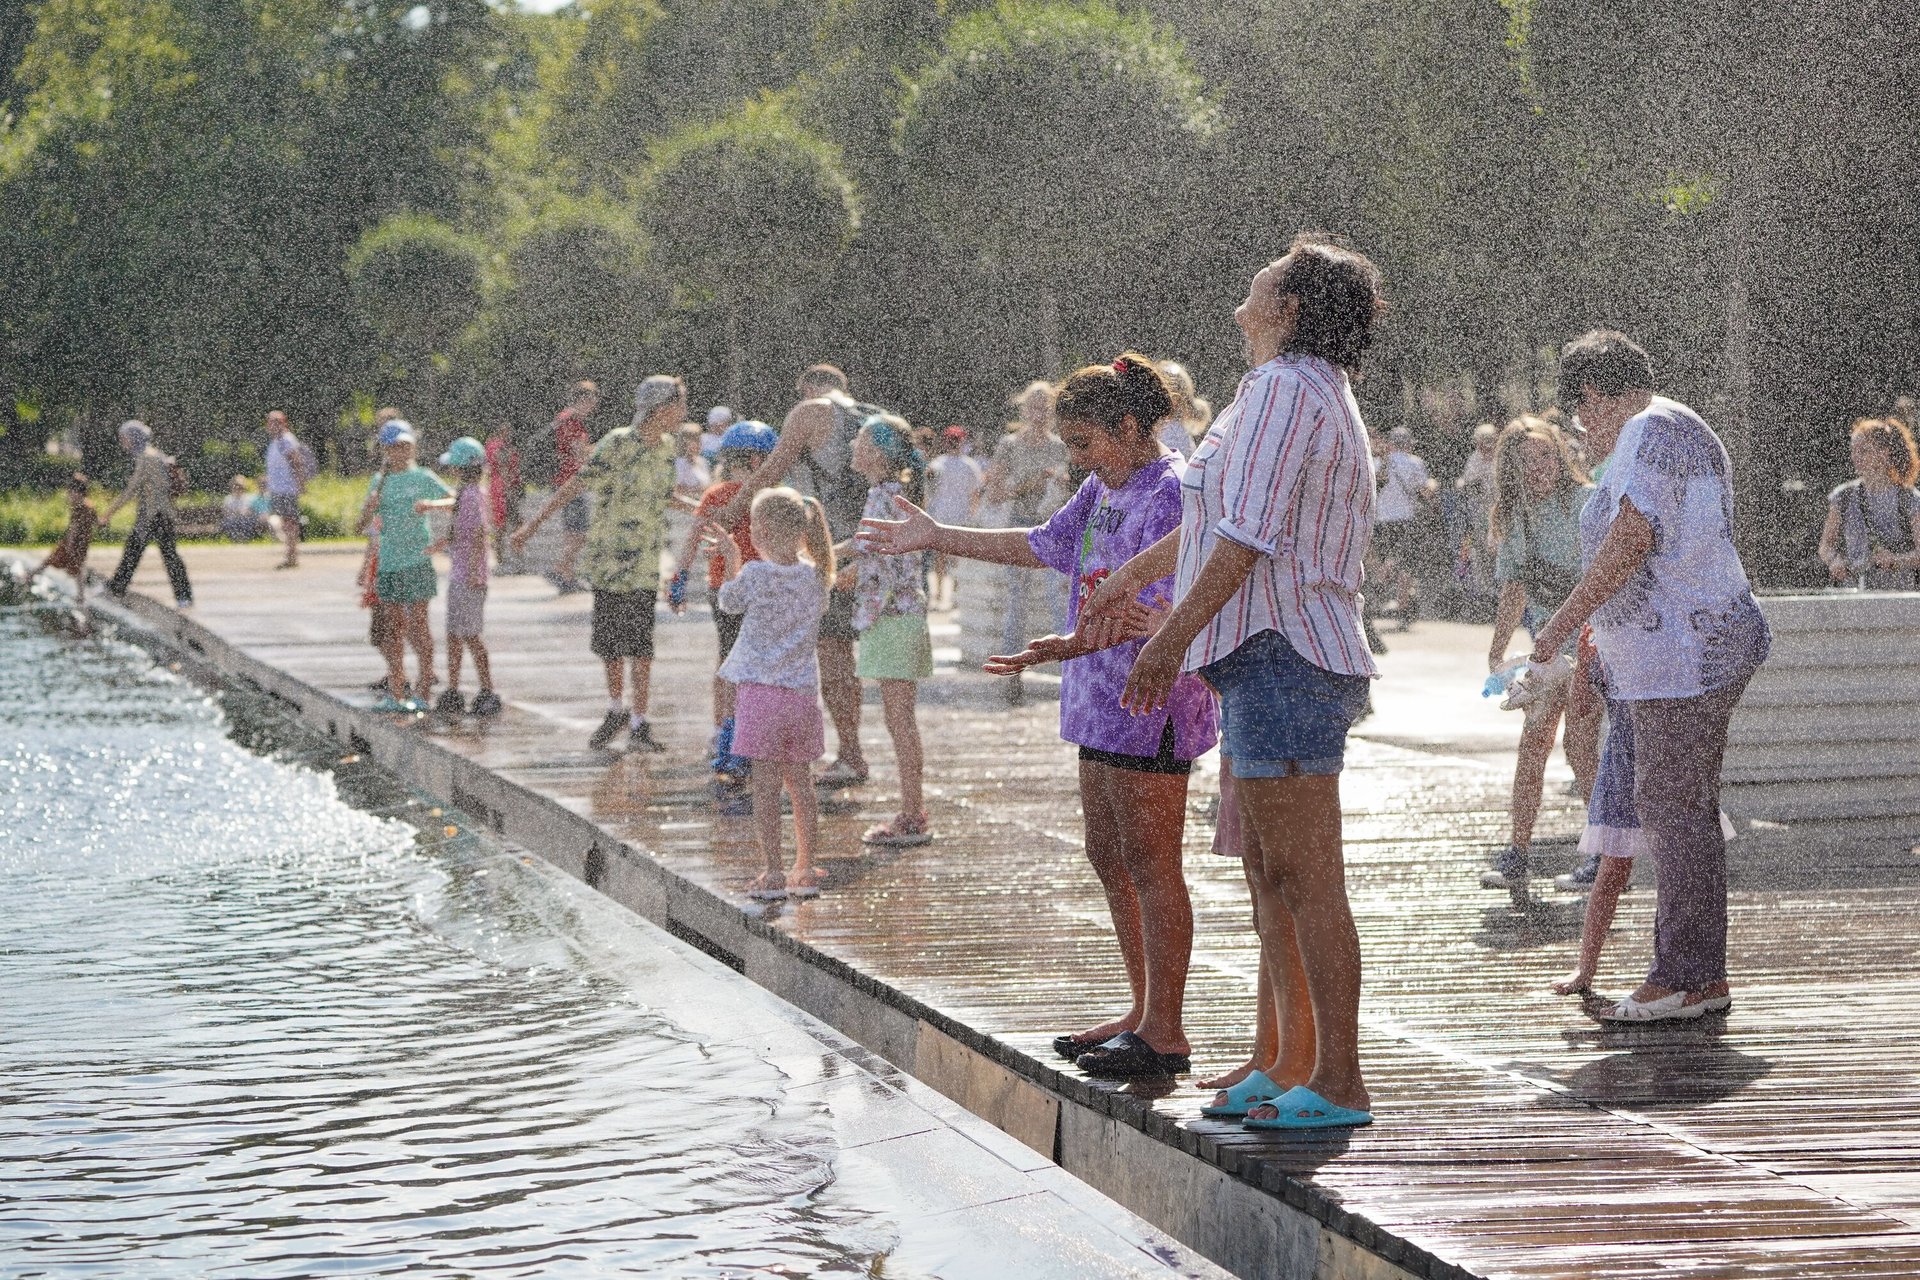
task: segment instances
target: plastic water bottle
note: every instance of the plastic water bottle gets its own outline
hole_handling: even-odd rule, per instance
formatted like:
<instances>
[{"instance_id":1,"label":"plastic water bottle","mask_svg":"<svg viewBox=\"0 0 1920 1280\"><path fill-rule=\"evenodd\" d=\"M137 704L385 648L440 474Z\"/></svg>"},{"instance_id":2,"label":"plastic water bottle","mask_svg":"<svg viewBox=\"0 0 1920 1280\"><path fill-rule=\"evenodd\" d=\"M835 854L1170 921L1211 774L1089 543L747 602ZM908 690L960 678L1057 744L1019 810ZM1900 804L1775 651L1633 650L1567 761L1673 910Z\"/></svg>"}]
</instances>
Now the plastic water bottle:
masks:
<instances>
[{"instance_id":1,"label":"plastic water bottle","mask_svg":"<svg viewBox=\"0 0 1920 1280\"><path fill-rule=\"evenodd\" d=\"M670 607L678 609L684 606L686 599L688 580L688 571L682 568L669 580L668 593Z\"/></svg>"},{"instance_id":2,"label":"plastic water bottle","mask_svg":"<svg viewBox=\"0 0 1920 1280\"><path fill-rule=\"evenodd\" d=\"M1522 656L1506 663L1489 674L1483 686L1481 697L1486 698L1504 695L1529 664L1529 658Z\"/></svg>"}]
</instances>

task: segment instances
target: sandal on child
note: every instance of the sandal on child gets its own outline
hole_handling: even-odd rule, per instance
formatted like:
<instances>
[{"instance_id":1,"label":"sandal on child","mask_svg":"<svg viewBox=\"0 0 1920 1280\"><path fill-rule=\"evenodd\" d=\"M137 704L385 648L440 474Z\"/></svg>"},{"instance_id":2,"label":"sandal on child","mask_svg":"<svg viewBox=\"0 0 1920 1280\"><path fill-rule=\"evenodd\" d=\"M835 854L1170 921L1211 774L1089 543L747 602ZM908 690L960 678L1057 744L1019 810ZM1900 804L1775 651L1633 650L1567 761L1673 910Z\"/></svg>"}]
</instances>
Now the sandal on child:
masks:
<instances>
[{"instance_id":1,"label":"sandal on child","mask_svg":"<svg viewBox=\"0 0 1920 1280\"><path fill-rule=\"evenodd\" d=\"M926 813L915 815L900 814L889 822L869 828L862 836L863 843L891 847L907 847L924 845L930 842L932 838Z\"/></svg>"},{"instance_id":2,"label":"sandal on child","mask_svg":"<svg viewBox=\"0 0 1920 1280\"><path fill-rule=\"evenodd\" d=\"M789 878L787 885L787 896L794 898L817 898L826 884L828 877L823 869L815 867Z\"/></svg>"},{"instance_id":3,"label":"sandal on child","mask_svg":"<svg viewBox=\"0 0 1920 1280\"><path fill-rule=\"evenodd\" d=\"M1183 1053L1161 1053L1134 1032L1122 1032L1077 1058L1076 1065L1089 1075L1108 1078L1167 1077L1187 1072L1190 1068L1190 1057Z\"/></svg>"},{"instance_id":4,"label":"sandal on child","mask_svg":"<svg viewBox=\"0 0 1920 1280\"><path fill-rule=\"evenodd\" d=\"M789 897L789 891L782 877L774 873L764 873L752 882L747 891L747 897L760 901L784 901ZM771 883L776 877L780 883Z\"/></svg>"},{"instance_id":5,"label":"sandal on child","mask_svg":"<svg viewBox=\"0 0 1920 1280\"><path fill-rule=\"evenodd\" d=\"M1593 1015L1602 1022L1632 1024L1660 1021L1697 1019L1709 1011L1706 1001L1687 1004L1691 992L1675 991L1666 996L1644 1002L1625 997L1615 1004Z\"/></svg>"},{"instance_id":6,"label":"sandal on child","mask_svg":"<svg viewBox=\"0 0 1920 1280\"><path fill-rule=\"evenodd\" d=\"M1373 1118L1370 1112L1338 1106L1302 1084L1291 1089L1279 1097L1261 1105L1273 1107L1277 1113L1273 1118L1245 1118L1242 1126L1249 1130L1278 1130L1287 1131L1358 1127L1372 1123Z\"/></svg>"},{"instance_id":7,"label":"sandal on child","mask_svg":"<svg viewBox=\"0 0 1920 1280\"><path fill-rule=\"evenodd\" d=\"M1083 1037L1065 1033L1052 1039L1052 1047L1056 1054L1070 1062L1105 1043L1109 1036L1093 1036Z\"/></svg>"},{"instance_id":8,"label":"sandal on child","mask_svg":"<svg viewBox=\"0 0 1920 1280\"><path fill-rule=\"evenodd\" d=\"M1286 1093L1287 1089L1274 1081L1262 1071L1255 1070L1238 1083L1218 1092L1223 1101L1206 1105L1201 1108L1201 1116L1213 1118L1244 1118L1254 1106L1270 1102Z\"/></svg>"},{"instance_id":9,"label":"sandal on child","mask_svg":"<svg viewBox=\"0 0 1920 1280\"><path fill-rule=\"evenodd\" d=\"M868 781L869 775L865 769L856 769L841 760L837 760L814 779L813 786L830 789L841 788L864 784Z\"/></svg>"}]
</instances>

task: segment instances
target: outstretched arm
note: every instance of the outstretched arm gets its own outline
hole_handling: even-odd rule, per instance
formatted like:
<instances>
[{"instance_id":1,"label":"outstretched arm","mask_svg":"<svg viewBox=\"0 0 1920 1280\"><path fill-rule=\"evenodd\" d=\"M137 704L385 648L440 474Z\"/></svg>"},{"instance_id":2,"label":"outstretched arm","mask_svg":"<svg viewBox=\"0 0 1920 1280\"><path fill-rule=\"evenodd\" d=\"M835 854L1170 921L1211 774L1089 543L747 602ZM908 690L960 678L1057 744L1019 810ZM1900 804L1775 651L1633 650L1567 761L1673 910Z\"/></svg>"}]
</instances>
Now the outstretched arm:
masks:
<instances>
[{"instance_id":1,"label":"outstretched arm","mask_svg":"<svg viewBox=\"0 0 1920 1280\"><path fill-rule=\"evenodd\" d=\"M895 555L930 550L963 558L1030 568L1045 567L1030 546L1027 529L980 529L940 524L906 498L897 496L892 500L902 520L863 519L858 538L865 553Z\"/></svg>"}]
</instances>

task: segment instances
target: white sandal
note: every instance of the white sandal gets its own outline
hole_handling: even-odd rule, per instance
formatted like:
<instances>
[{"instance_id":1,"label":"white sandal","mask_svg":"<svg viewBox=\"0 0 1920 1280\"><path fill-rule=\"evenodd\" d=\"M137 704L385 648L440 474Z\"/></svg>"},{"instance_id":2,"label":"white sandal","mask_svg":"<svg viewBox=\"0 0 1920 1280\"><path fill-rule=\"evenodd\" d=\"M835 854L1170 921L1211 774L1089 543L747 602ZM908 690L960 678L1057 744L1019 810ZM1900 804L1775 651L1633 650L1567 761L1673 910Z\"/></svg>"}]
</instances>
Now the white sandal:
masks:
<instances>
[{"instance_id":1,"label":"white sandal","mask_svg":"<svg viewBox=\"0 0 1920 1280\"><path fill-rule=\"evenodd\" d=\"M1643 1023L1659 1021L1697 1019L1709 1011L1706 1002L1686 1003L1692 993L1685 991L1677 991L1654 1000L1642 1002L1626 996L1614 1005L1594 1015L1601 1021L1615 1023Z\"/></svg>"}]
</instances>

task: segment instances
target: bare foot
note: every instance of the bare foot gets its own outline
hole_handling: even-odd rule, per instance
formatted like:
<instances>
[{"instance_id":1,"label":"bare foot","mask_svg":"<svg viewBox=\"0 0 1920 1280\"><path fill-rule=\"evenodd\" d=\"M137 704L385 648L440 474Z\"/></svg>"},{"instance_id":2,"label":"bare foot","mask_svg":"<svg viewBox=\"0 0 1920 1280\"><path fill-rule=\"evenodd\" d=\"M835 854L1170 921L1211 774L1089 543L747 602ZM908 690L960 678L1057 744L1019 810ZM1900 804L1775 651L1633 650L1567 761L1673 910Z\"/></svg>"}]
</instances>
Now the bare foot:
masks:
<instances>
[{"instance_id":1,"label":"bare foot","mask_svg":"<svg viewBox=\"0 0 1920 1280\"><path fill-rule=\"evenodd\" d=\"M1591 993L1591 983L1596 974L1593 970L1577 969L1565 977L1552 983L1552 989L1559 995L1583 995Z\"/></svg>"},{"instance_id":2,"label":"bare foot","mask_svg":"<svg viewBox=\"0 0 1920 1280\"><path fill-rule=\"evenodd\" d=\"M1127 1015L1076 1034L1073 1038L1083 1041L1105 1041L1122 1032L1133 1031L1137 1028L1138 1020L1135 1016Z\"/></svg>"},{"instance_id":3,"label":"bare foot","mask_svg":"<svg viewBox=\"0 0 1920 1280\"><path fill-rule=\"evenodd\" d=\"M1256 1070L1261 1069L1255 1062L1249 1061L1216 1077L1196 1081L1196 1087L1205 1090L1223 1090L1228 1089L1244 1080Z\"/></svg>"}]
</instances>

